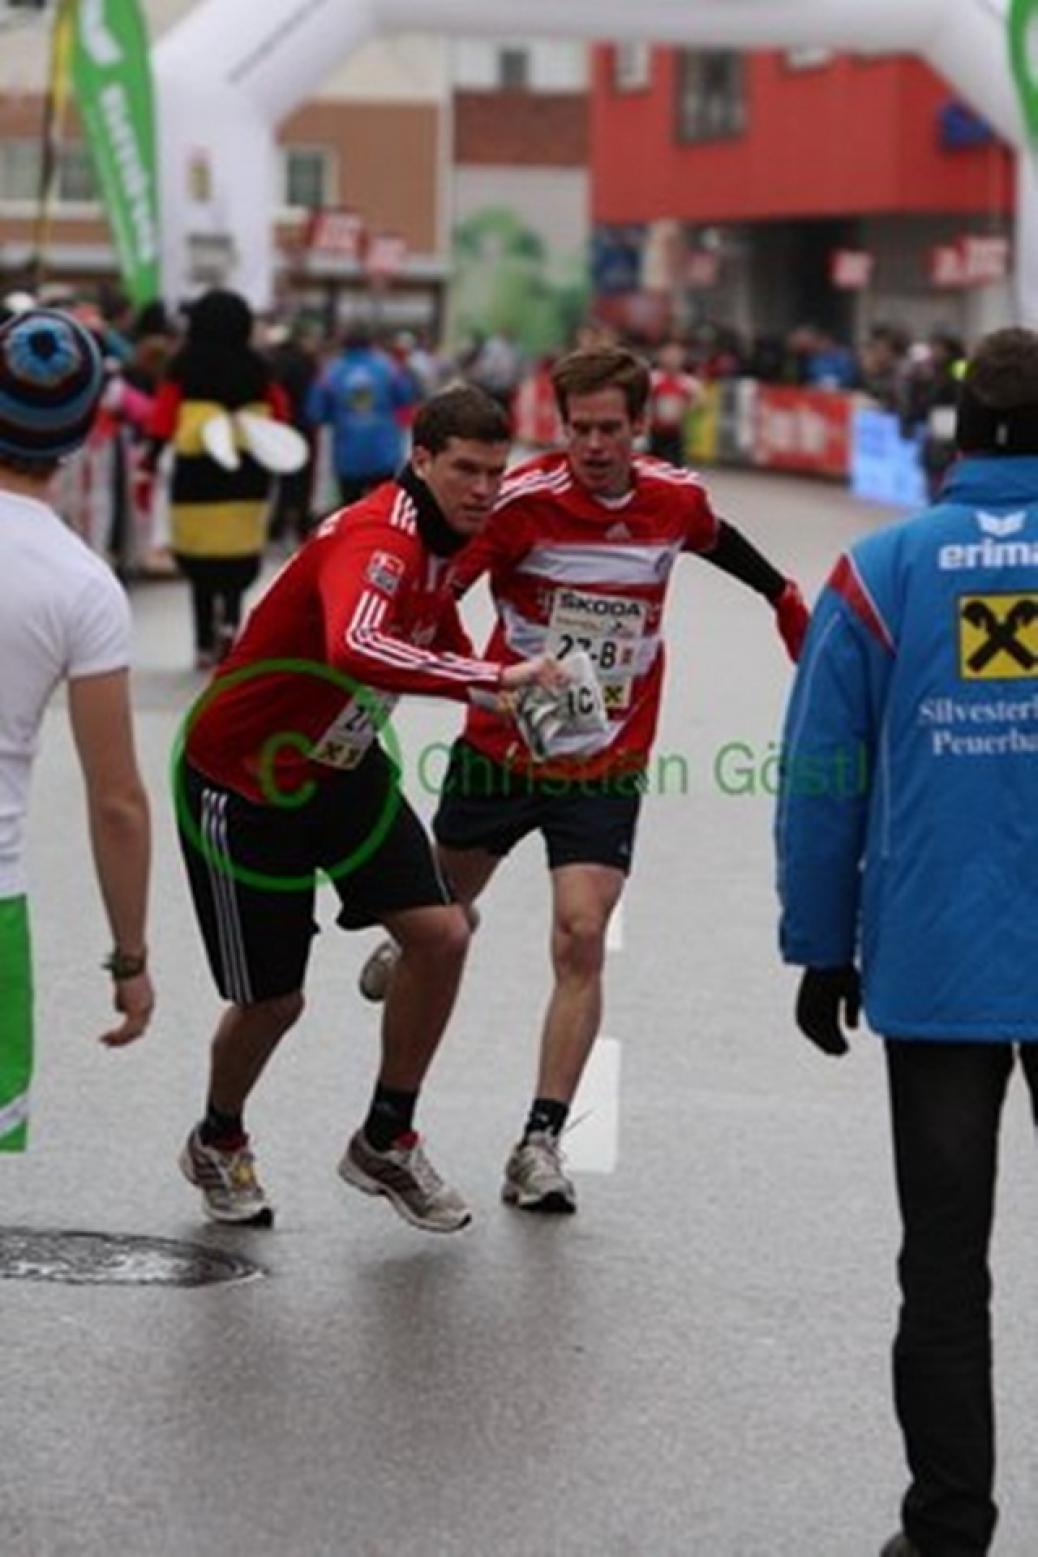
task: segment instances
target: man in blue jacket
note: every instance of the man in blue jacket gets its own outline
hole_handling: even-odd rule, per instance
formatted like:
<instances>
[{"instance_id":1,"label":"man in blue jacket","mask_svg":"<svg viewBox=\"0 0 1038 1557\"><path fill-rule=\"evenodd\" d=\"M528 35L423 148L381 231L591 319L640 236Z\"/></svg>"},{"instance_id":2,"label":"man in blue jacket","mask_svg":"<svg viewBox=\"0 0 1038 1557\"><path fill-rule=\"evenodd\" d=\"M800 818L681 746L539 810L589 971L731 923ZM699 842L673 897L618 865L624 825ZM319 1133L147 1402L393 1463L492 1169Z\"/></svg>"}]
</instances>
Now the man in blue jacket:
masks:
<instances>
[{"instance_id":1,"label":"man in blue jacket","mask_svg":"<svg viewBox=\"0 0 1038 1557\"><path fill-rule=\"evenodd\" d=\"M307 405L308 420L315 425L330 424L332 431L332 456L342 504L347 507L384 482L394 478L404 461L407 445L401 416L418 400L417 386L409 375L374 344L368 331L356 326L346 338L342 351L312 386Z\"/></svg>"},{"instance_id":2,"label":"man in blue jacket","mask_svg":"<svg viewBox=\"0 0 1038 1557\"><path fill-rule=\"evenodd\" d=\"M782 957L804 967L795 1014L802 1032L828 1055L847 1051L843 1025L855 1027L862 996L868 1024L885 1038L903 1241L899 1266L903 1302L894 1350L894 1389L911 1478L902 1509L902 1531L884 1547L884 1557L967 1557L988 1552L996 1521L988 1261L1001 1107L1018 1056L1034 1101L1038 1094L1038 338L1038 334L1013 328L986 337L968 365L957 415L958 460L949 473L939 502L922 516L871 535L838 561L815 612L786 719L784 782L777 821Z\"/></svg>"}]
</instances>

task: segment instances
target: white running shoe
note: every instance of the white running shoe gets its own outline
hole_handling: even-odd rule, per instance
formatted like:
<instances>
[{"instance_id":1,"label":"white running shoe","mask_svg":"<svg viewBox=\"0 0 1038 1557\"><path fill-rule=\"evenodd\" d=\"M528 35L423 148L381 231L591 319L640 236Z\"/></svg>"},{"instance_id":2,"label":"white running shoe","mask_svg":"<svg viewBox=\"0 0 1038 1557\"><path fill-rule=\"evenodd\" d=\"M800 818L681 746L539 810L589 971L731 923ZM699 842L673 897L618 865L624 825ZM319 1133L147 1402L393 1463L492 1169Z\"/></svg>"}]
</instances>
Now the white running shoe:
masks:
<instances>
[{"instance_id":1,"label":"white running shoe","mask_svg":"<svg viewBox=\"0 0 1038 1557\"><path fill-rule=\"evenodd\" d=\"M401 955L401 947L391 938L387 938L378 944L366 960L358 976L358 988L363 997L374 1003L381 1003L385 1001L392 976ZM471 904L465 909L472 932L478 928L480 921L479 910Z\"/></svg>"},{"instance_id":2,"label":"white running shoe","mask_svg":"<svg viewBox=\"0 0 1038 1557\"><path fill-rule=\"evenodd\" d=\"M391 937L379 943L366 960L358 977L358 988L363 997L374 1003L384 1003L392 976L401 955L401 948Z\"/></svg>"},{"instance_id":3,"label":"white running shoe","mask_svg":"<svg viewBox=\"0 0 1038 1557\"><path fill-rule=\"evenodd\" d=\"M367 1141L362 1131L358 1131L350 1141L338 1168L339 1175L348 1184L368 1194L385 1196L402 1217L416 1227L435 1232L455 1232L467 1226L471 1220L471 1212L460 1195L445 1182L429 1161L417 1134L411 1131L386 1151L376 1151Z\"/></svg>"},{"instance_id":4,"label":"white running shoe","mask_svg":"<svg viewBox=\"0 0 1038 1557\"><path fill-rule=\"evenodd\" d=\"M502 1200L518 1209L553 1214L569 1214L577 1211L576 1189L564 1170L564 1159L558 1136L548 1131L534 1132L515 1146L506 1164Z\"/></svg>"},{"instance_id":5,"label":"white running shoe","mask_svg":"<svg viewBox=\"0 0 1038 1557\"><path fill-rule=\"evenodd\" d=\"M201 1192L205 1213L213 1220L220 1223L269 1227L273 1224L274 1210L257 1179L253 1154L247 1141L237 1149L228 1151L203 1143L197 1125L191 1132L179 1157L179 1166L186 1179Z\"/></svg>"}]
</instances>

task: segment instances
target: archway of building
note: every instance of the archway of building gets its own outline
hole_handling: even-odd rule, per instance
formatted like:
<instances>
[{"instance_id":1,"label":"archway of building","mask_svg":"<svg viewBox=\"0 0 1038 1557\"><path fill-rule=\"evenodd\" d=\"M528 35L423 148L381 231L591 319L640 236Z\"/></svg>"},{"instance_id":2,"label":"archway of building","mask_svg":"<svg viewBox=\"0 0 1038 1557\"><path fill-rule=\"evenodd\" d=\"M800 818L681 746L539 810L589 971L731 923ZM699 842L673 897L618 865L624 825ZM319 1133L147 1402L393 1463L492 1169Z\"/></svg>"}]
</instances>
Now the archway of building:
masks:
<instances>
[{"instance_id":1,"label":"archway of building","mask_svg":"<svg viewBox=\"0 0 1038 1557\"><path fill-rule=\"evenodd\" d=\"M1011 79L1006 38L1009 0L795 0L643 0L635 7L627 0L523 0L520 15L511 0L270 0L244 7L239 0L204 0L155 47L155 66L160 108L164 284L168 296L184 296L207 246L229 265L229 280L261 307L270 300L275 261L270 214L273 208L276 127L319 86L336 63L379 34L410 32L464 36L523 34L593 39L600 38L733 48L822 46L876 52L911 52L922 56L1011 143L1020 148L1017 261L1019 312L1027 320L1038 320L1038 185Z\"/></svg>"}]
</instances>

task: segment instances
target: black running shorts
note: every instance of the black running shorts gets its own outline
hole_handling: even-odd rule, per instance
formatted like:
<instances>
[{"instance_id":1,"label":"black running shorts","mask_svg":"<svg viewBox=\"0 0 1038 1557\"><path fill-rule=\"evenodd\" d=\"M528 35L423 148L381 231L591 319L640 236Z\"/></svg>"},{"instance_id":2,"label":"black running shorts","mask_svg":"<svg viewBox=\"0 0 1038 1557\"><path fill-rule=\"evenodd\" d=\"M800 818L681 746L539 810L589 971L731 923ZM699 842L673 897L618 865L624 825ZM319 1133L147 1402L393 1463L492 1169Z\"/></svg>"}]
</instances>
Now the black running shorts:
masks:
<instances>
[{"instance_id":1,"label":"black running shorts","mask_svg":"<svg viewBox=\"0 0 1038 1557\"><path fill-rule=\"evenodd\" d=\"M630 873L644 778L639 772L590 780L540 779L500 766L461 739L454 744L432 830L438 842L447 849L480 849L502 858L529 833L539 831L544 838L550 870L573 864L598 864Z\"/></svg>"},{"instance_id":2,"label":"black running shorts","mask_svg":"<svg viewBox=\"0 0 1038 1557\"><path fill-rule=\"evenodd\" d=\"M399 789L395 770L381 749L376 746L358 769L320 782L308 803L295 809L256 804L214 783L186 764L179 770L177 804L178 828L195 908L215 982L224 998L245 1005L302 989L312 940L318 929L313 915L318 871L328 876L342 904L337 921L344 929L360 929L382 921L386 914L451 902L451 896L440 875L428 835Z\"/></svg>"}]
</instances>

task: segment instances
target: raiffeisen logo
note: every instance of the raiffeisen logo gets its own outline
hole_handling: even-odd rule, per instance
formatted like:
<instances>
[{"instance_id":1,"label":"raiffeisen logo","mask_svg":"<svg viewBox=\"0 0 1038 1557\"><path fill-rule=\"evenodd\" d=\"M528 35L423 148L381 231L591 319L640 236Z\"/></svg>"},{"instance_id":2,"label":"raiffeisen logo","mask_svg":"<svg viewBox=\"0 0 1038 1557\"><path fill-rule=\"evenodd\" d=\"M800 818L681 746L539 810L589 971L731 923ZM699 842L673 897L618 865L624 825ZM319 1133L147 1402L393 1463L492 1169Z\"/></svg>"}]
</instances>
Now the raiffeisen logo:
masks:
<instances>
[{"instance_id":1,"label":"raiffeisen logo","mask_svg":"<svg viewBox=\"0 0 1038 1557\"><path fill-rule=\"evenodd\" d=\"M980 542L961 544L949 544L941 547L938 556L938 566L943 571L957 571L975 569L993 569L1038 566L1038 542L1023 540L1001 541L985 536Z\"/></svg>"}]
</instances>

